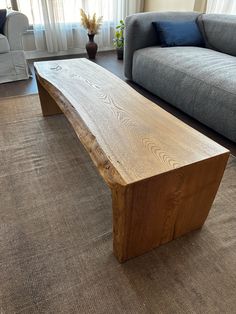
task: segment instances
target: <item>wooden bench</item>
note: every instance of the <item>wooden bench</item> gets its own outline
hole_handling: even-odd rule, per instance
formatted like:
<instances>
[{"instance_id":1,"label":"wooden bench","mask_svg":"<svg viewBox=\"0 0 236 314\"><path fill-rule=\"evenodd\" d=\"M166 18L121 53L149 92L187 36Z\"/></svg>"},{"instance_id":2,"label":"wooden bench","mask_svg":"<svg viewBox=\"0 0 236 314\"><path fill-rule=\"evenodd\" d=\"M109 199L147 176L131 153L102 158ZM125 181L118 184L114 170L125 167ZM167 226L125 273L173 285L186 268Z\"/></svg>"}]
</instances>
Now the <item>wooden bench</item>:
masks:
<instances>
[{"instance_id":1,"label":"wooden bench","mask_svg":"<svg viewBox=\"0 0 236 314\"><path fill-rule=\"evenodd\" d=\"M228 150L196 131L139 94L127 84L103 68L85 59L73 59L69 60L39 62L35 63L35 67L43 115L46 116L60 113L64 113L105 181L111 189L113 209L113 241L114 253L120 262L144 253L160 245L201 227L206 219L217 191L229 156Z\"/></svg>"}]
</instances>

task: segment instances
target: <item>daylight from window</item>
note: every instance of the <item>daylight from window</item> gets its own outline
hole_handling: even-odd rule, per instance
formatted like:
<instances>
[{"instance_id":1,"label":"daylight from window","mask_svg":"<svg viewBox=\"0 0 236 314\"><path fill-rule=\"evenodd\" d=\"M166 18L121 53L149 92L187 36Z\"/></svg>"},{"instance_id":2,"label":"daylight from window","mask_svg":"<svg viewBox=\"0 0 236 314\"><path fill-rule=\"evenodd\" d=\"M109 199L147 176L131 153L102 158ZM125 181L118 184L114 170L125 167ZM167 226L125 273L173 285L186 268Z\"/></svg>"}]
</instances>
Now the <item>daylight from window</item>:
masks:
<instances>
[{"instance_id":1,"label":"daylight from window","mask_svg":"<svg viewBox=\"0 0 236 314\"><path fill-rule=\"evenodd\" d=\"M11 8L11 1L9 0L0 0L0 9L10 8L9 9Z\"/></svg>"},{"instance_id":2,"label":"daylight from window","mask_svg":"<svg viewBox=\"0 0 236 314\"><path fill-rule=\"evenodd\" d=\"M103 21L113 20L113 1L107 0L95 0L91 1L79 0L68 0L56 1L52 0L51 2L47 2L53 6L57 6L57 12L56 10L58 16L56 18L58 22L77 24L80 19L80 7L91 14L93 14L95 11L98 15L103 15ZM43 19L43 12L41 2L40 0L17 0L19 10L27 16L30 24L41 24ZM101 13L101 7L102 9L102 14ZM102 6L100 5L102 1Z\"/></svg>"}]
</instances>

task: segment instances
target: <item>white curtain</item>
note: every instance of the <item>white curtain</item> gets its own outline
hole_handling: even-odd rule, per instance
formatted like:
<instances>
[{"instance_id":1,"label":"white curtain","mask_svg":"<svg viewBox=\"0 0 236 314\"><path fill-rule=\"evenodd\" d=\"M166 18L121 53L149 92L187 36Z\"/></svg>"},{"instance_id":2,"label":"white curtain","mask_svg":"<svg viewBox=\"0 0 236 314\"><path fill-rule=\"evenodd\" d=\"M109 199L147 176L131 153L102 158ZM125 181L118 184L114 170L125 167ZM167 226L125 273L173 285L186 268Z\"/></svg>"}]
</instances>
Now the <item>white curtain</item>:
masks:
<instances>
[{"instance_id":1,"label":"white curtain","mask_svg":"<svg viewBox=\"0 0 236 314\"><path fill-rule=\"evenodd\" d=\"M112 47L112 39L114 35L114 28L119 21L127 16L127 15L143 11L143 4L144 0L18 0L19 9L25 13L24 10L28 10L27 14L33 25L35 37L35 42L37 50L46 50L49 52L53 52L64 51L75 48L84 48L86 43L88 40L86 30L83 29L80 24L80 8L83 8L87 13L92 14L96 12L97 16L103 16L103 23L100 32L96 35L95 40L98 43L99 49L109 48Z\"/></svg>"},{"instance_id":2,"label":"white curtain","mask_svg":"<svg viewBox=\"0 0 236 314\"><path fill-rule=\"evenodd\" d=\"M208 0L207 3L207 13L217 13L232 14L236 14L236 0Z\"/></svg>"}]
</instances>

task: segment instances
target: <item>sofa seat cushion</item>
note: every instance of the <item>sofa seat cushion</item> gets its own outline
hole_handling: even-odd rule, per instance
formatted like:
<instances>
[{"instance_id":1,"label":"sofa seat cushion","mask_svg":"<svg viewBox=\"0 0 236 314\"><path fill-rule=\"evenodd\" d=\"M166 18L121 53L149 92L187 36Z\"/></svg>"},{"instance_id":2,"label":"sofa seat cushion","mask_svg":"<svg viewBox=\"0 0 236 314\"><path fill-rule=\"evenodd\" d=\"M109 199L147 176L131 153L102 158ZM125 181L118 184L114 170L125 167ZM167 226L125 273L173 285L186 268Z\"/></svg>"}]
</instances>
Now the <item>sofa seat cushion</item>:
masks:
<instances>
[{"instance_id":1,"label":"sofa seat cushion","mask_svg":"<svg viewBox=\"0 0 236 314\"><path fill-rule=\"evenodd\" d=\"M5 36L1 34L0 35L0 53L5 53L10 51L10 49L8 41L6 37L7 36Z\"/></svg>"},{"instance_id":2,"label":"sofa seat cushion","mask_svg":"<svg viewBox=\"0 0 236 314\"><path fill-rule=\"evenodd\" d=\"M168 48L154 47L149 47L137 50L134 54L132 69L132 76L134 81L156 95L212 128L222 134L236 142L236 58L232 56L208 49L199 47L172 47Z\"/></svg>"}]
</instances>

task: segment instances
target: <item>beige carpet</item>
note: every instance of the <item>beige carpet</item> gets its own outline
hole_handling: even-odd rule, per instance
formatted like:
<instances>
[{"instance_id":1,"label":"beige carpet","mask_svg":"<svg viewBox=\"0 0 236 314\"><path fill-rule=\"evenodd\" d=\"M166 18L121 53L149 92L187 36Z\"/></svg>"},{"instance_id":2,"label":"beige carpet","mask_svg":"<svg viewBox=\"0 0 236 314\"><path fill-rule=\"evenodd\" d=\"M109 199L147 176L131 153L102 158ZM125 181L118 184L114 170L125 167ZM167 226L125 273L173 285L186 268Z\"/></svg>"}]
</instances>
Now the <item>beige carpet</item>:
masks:
<instances>
[{"instance_id":1,"label":"beige carpet","mask_svg":"<svg viewBox=\"0 0 236 314\"><path fill-rule=\"evenodd\" d=\"M0 314L23 313L136 313L168 313L172 314L181 313L236 313L236 158L231 157L211 213L203 229L190 234L121 265L117 262L112 253L112 218L110 194L63 115L45 118L41 116L38 97L34 96L0 99L0 296Z\"/></svg>"}]
</instances>

